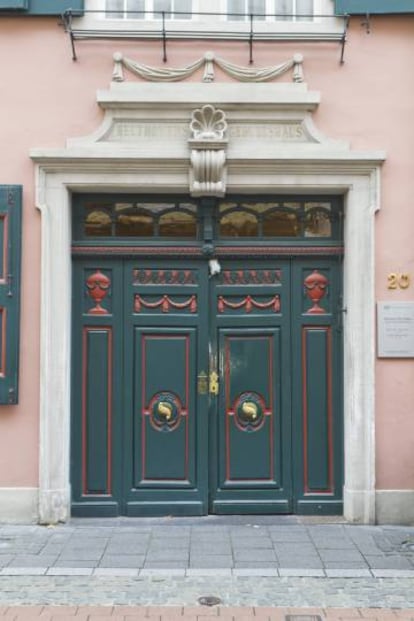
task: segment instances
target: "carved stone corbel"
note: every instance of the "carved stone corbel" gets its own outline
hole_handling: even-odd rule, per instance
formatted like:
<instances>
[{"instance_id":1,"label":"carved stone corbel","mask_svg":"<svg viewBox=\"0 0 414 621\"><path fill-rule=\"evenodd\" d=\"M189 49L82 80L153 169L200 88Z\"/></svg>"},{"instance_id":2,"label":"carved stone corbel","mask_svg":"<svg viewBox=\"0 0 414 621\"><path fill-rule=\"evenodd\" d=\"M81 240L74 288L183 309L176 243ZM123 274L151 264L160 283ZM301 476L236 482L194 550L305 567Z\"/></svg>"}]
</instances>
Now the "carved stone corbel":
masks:
<instances>
[{"instance_id":1,"label":"carved stone corbel","mask_svg":"<svg viewBox=\"0 0 414 621\"><path fill-rule=\"evenodd\" d=\"M224 196L226 188L226 148L228 141L225 136L227 125L224 112L208 104L193 111L190 125L191 137L188 142L191 149L190 160L190 195L195 196Z\"/></svg>"}]
</instances>

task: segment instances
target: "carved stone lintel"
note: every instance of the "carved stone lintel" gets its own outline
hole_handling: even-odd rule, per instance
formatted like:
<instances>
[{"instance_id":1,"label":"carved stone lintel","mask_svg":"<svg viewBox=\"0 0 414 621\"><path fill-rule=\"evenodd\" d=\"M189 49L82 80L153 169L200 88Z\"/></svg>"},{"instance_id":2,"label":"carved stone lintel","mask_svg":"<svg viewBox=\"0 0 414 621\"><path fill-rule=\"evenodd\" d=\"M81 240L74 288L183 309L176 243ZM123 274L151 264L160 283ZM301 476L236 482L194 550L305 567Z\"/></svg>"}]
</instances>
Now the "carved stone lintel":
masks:
<instances>
[{"instance_id":1,"label":"carved stone lintel","mask_svg":"<svg viewBox=\"0 0 414 621\"><path fill-rule=\"evenodd\" d=\"M227 140L225 136L227 125L224 112L208 104L193 111L190 126L192 137L188 140L191 149L190 160L190 195L195 196L224 196L226 188L226 152Z\"/></svg>"}]
</instances>

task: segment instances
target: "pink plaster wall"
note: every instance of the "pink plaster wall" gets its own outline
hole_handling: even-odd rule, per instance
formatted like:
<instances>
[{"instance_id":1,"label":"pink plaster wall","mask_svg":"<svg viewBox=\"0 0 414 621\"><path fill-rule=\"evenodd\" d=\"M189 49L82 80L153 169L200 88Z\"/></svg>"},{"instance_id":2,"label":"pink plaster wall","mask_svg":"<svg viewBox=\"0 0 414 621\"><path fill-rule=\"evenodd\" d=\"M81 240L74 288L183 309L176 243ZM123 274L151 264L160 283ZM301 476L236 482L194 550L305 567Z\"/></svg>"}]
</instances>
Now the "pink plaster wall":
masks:
<instances>
[{"instance_id":1,"label":"pink plaster wall","mask_svg":"<svg viewBox=\"0 0 414 621\"><path fill-rule=\"evenodd\" d=\"M117 42L78 42L79 61L72 63L69 42L54 18L2 18L0 22L0 56L2 60L2 89L0 103L0 183L15 183L24 185L24 209L20 392L20 405L0 408L0 486L36 486L38 481L40 244L40 215L34 207L34 169L28 154L32 147L63 147L66 138L88 134L99 125L102 114L95 101L95 90L108 88L112 72L112 53L118 50L143 63L162 66L160 41ZM413 18L378 17L371 20L371 34L367 34L360 24L360 18L353 18L345 53L346 63L341 67L338 62L340 51L337 43L256 43L254 47L255 67L278 64L298 51L305 55L304 70L309 89L321 92L322 102L314 117L319 129L331 137L348 139L354 149L386 149L388 157L383 169L381 210L376 219L376 278L377 300L414 300L414 221L410 199L414 194L414 124L412 119L414 88L411 63L414 56ZM377 363L377 486L381 489L414 489L414 455L412 450L414 434L414 361L383 360ZM228 60L243 65L248 65L248 48L245 42L172 42L168 44L168 66L186 65L211 49ZM390 271L408 272L413 280L411 287L405 291L388 291L387 276Z\"/></svg>"}]
</instances>

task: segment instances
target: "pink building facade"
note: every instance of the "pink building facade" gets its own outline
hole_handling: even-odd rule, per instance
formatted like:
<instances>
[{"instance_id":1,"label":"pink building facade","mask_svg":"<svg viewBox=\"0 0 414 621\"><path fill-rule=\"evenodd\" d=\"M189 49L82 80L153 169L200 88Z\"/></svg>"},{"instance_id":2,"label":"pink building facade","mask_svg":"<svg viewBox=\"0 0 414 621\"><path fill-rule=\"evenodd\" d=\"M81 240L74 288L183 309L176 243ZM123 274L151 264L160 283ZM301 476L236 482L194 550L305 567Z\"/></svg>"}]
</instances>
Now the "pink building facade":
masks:
<instances>
[{"instance_id":1,"label":"pink building facade","mask_svg":"<svg viewBox=\"0 0 414 621\"><path fill-rule=\"evenodd\" d=\"M1 180L4 187L4 256L21 246L21 270L11 274L20 284L20 320L15 306L3 318L2 349L18 338L18 360L3 359L3 380L16 391L0 406L0 520L52 523L78 515L151 515L220 512L342 513L352 523L412 523L414 519L414 364L411 305L414 301L413 221L409 198L414 191L412 41L413 16L406 7L361 10L333 1L256 9L255 13L285 12L283 18L254 19L232 20L212 15L166 16L164 40L161 19L133 15L91 0L82 16L66 17L66 33L57 16L30 6L7 6L0 15L3 67ZM240 387L235 370L249 357L257 367L268 351L251 343L281 333L281 340L254 381L250 366ZM184 393L169 383L181 361L181 348L160 350L154 341L170 342L183 337ZM16 236L6 224L17 218L18 187L22 189L22 229ZM239 7L186 7L184 11L241 12ZM136 330L138 354L123 354ZM126 314L130 274L134 307ZM218 373L222 402L215 391L213 371ZM175 211L185 224L180 228L169 214ZM240 352L234 344L242 334L246 340ZM134 398L147 381L147 397ZM322 278L318 285L305 279L315 273ZM214 210L210 235L206 209ZM171 210L151 219L160 205ZM196 364L191 370L193 333ZM204 303L216 315L201 314ZM220 345L210 350L211 333Z\"/></svg>"}]
</instances>

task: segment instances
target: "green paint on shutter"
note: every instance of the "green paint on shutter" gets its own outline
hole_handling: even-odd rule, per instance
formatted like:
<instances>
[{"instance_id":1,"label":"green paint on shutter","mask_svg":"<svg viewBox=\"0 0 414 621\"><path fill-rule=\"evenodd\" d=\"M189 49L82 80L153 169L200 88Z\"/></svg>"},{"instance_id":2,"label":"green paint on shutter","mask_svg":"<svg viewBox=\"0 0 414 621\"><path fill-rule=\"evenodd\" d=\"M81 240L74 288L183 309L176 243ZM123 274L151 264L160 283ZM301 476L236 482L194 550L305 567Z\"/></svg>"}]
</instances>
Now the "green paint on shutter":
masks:
<instances>
[{"instance_id":1,"label":"green paint on shutter","mask_svg":"<svg viewBox=\"0 0 414 621\"><path fill-rule=\"evenodd\" d=\"M18 371L19 349L19 318L20 296L20 267L21 245L21 213L22 191L21 186L4 186L0 187L0 404L16 404L18 399Z\"/></svg>"},{"instance_id":2,"label":"green paint on shutter","mask_svg":"<svg viewBox=\"0 0 414 621\"><path fill-rule=\"evenodd\" d=\"M413 0L335 0L335 10L336 14L386 14L409 13L414 13L414 4Z\"/></svg>"},{"instance_id":3,"label":"green paint on shutter","mask_svg":"<svg viewBox=\"0 0 414 621\"><path fill-rule=\"evenodd\" d=\"M22 15L62 15L65 11L70 10L77 15L83 14L84 6L84 0L0 0L0 11L22 11Z\"/></svg>"},{"instance_id":4,"label":"green paint on shutter","mask_svg":"<svg viewBox=\"0 0 414 621\"><path fill-rule=\"evenodd\" d=\"M27 10L29 0L0 0L0 10Z\"/></svg>"},{"instance_id":5,"label":"green paint on shutter","mask_svg":"<svg viewBox=\"0 0 414 621\"><path fill-rule=\"evenodd\" d=\"M75 14L82 14L84 7L84 0L29 0L29 12L33 15L60 15L67 10L71 10Z\"/></svg>"}]
</instances>

